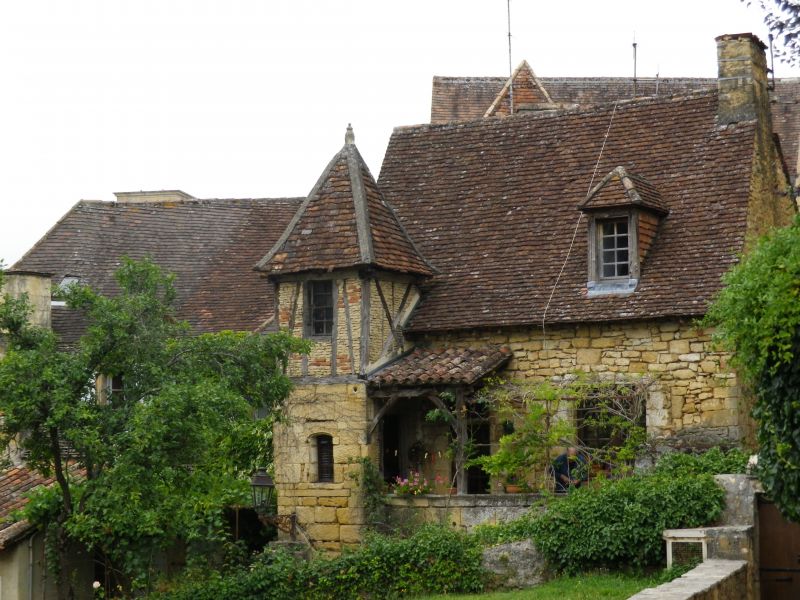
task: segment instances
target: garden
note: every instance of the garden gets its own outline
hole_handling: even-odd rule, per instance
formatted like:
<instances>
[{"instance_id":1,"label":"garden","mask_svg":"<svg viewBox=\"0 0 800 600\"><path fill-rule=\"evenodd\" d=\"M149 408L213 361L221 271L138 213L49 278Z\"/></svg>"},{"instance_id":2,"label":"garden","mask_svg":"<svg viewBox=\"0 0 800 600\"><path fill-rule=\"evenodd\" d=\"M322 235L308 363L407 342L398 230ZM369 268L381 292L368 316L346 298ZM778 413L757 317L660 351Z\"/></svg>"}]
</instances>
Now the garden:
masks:
<instances>
[{"instance_id":1,"label":"garden","mask_svg":"<svg viewBox=\"0 0 800 600\"><path fill-rule=\"evenodd\" d=\"M742 451L713 449L701 455L668 453L650 470L619 479L598 480L597 485L575 489L565 496L543 495L541 504L520 519L502 524L480 526L472 533L460 532L441 524L422 524L391 535L374 532L368 534L361 545L334 558L301 559L284 550L269 549L232 569L216 571L187 572L181 579L162 583L162 590L151 597L160 600L214 599L218 598L257 599L307 598L321 599L394 598L433 595L480 594L499 588L501 583L482 566L483 549L502 543L531 539L547 561L553 580L535 593L552 595L531 596L513 592L499 593L495 598L584 598L622 598L680 573L664 574L663 529L705 526L718 518L724 507L724 494L712 478L715 473L745 472L748 457Z\"/></svg>"}]
</instances>

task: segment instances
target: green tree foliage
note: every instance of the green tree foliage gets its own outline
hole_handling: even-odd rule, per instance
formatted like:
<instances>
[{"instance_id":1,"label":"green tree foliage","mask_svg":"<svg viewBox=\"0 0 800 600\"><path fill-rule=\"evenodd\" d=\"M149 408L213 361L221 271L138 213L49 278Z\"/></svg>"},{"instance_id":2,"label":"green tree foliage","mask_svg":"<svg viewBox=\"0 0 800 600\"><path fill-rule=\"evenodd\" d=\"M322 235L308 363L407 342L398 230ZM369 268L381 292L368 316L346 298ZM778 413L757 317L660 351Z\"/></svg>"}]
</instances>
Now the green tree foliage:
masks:
<instances>
[{"instance_id":1,"label":"green tree foliage","mask_svg":"<svg viewBox=\"0 0 800 600\"><path fill-rule=\"evenodd\" d=\"M757 436L759 447L759 474L766 490L788 518L800 522L800 360L800 219L791 226L775 231L760 241L724 279L726 285L707 313L706 323L717 327L716 337L725 348L733 352L733 363L742 378L754 391L756 398L753 415L757 422Z\"/></svg>"},{"instance_id":2,"label":"green tree foliage","mask_svg":"<svg viewBox=\"0 0 800 600\"><path fill-rule=\"evenodd\" d=\"M764 22L777 38L779 46L775 54L786 63L795 66L800 64L800 6L796 0L757 0L758 4L765 13ZM754 0L742 0L750 7Z\"/></svg>"},{"instance_id":3,"label":"green tree foliage","mask_svg":"<svg viewBox=\"0 0 800 600\"><path fill-rule=\"evenodd\" d=\"M176 320L174 279L149 261L125 260L115 275L121 293L107 298L86 287L72 286L63 293L69 307L82 312L89 325L76 348L63 350L52 332L29 325L27 299L4 296L0 304L0 330L6 333L7 354L0 363L0 443L15 441L26 451L29 467L56 478L57 486L40 492L29 504L25 516L47 531L63 568L71 543L78 542L102 555L128 591L141 587L149 574L154 554L180 538L196 556L224 537L223 507L247 500L247 476L254 466L271 463L269 430L291 385L284 372L290 353L307 351L306 343L283 333L264 335L229 332L191 336L187 324ZM101 374L122 380L122 388L106 394L96 388L96 379ZM266 408L272 417L257 421L252 416L257 408ZM68 574L61 571L61 592L69 598Z\"/></svg>"}]
</instances>

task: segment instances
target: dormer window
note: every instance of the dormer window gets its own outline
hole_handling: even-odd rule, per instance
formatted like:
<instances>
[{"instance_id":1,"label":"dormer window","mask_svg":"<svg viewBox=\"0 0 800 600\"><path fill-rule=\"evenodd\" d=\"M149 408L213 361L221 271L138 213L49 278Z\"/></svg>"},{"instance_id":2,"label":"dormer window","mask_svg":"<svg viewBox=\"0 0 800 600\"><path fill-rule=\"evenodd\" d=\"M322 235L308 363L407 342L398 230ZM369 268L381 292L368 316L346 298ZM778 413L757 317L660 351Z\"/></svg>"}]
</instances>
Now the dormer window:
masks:
<instances>
[{"instance_id":1,"label":"dormer window","mask_svg":"<svg viewBox=\"0 0 800 600\"><path fill-rule=\"evenodd\" d=\"M329 280L313 280L306 283L305 337L330 337L333 332L334 298L333 293L333 282Z\"/></svg>"},{"instance_id":2,"label":"dormer window","mask_svg":"<svg viewBox=\"0 0 800 600\"><path fill-rule=\"evenodd\" d=\"M623 167L617 167L589 192L588 197L577 207L588 216L588 269L587 296L622 295L634 292L639 282L641 265L650 250L661 222L669 211L656 187L641 176L628 174Z\"/></svg>"}]
</instances>

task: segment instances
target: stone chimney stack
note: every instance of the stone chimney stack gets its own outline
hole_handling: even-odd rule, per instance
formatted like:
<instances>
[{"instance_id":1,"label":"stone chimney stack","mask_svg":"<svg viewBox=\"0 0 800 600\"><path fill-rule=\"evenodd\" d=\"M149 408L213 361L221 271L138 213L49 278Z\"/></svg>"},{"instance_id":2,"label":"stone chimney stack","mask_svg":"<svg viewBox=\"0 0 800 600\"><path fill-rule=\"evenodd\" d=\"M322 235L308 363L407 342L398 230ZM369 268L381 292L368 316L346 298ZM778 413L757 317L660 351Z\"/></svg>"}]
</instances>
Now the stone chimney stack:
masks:
<instances>
[{"instance_id":1,"label":"stone chimney stack","mask_svg":"<svg viewBox=\"0 0 800 600\"><path fill-rule=\"evenodd\" d=\"M721 126L738 122L766 119L765 123L770 123L770 113L768 91L768 77L765 53L766 46L753 33L725 34L716 38L718 61L718 86L719 96L718 121Z\"/></svg>"},{"instance_id":2,"label":"stone chimney stack","mask_svg":"<svg viewBox=\"0 0 800 600\"><path fill-rule=\"evenodd\" d=\"M3 297L6 293L13 298L19 298L26 293L33 312L29 317L31 324L44 328L51 328L51 279L49 274L19 271L5 271L4 276L4 284L0 290L0 302L4 301ZM0 330L0 359L4 356L6 349L5 341Z\"/></svg>"}]
</instances>

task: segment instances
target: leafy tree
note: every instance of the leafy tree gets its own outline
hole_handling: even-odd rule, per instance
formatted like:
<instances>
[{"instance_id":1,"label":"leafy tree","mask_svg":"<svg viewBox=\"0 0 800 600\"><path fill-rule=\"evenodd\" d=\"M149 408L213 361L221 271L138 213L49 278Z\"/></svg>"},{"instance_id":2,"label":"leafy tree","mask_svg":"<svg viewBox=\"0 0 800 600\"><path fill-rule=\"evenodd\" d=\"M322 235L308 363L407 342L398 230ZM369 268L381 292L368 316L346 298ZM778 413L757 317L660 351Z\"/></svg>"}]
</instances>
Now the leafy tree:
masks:
<instances>
[{"instance_id":1,"label":"leafy tree","mask_svg":"<svg viewBox=\"0 0 800 600\"><path fill-rule=\"evenodd\" d=\"M70 550L76 542L101 555L127 593L144 587L151 572L153 555L180 539L186 541L190 557L200 557L209 545L224 539L223 509L228 504L247 501L247 476L254 466L271 463L270 427L292 385L285 373L288 355L307 351L307 344L284 333L265 335L229 332L191 336L187 324L176 320L174 280L150 261L125 260L115 275L121 292L115 297L104 297L87 287L73 286L63 293L69 307L83 312L89 327L75 349L63 350L52 331L30 326L28 298L15 299L5 295L0 302L0 330L5 332L7 354L0 362L0 443L15 441L27 454L28 466L56 478L57 485L37 493L26 507L25 516L47 532L59 569L59 591L65 599L73 596L67 565ZM99 389L96 383L101 374L122 382L113 392ZM271 418L254 420L254 409L267 408Z\"/></svg>"},{"instance_id":2,"label":"leafy tree","mask_svg":"<svg viewBox=\"0 0 800 600\"><path fill-rule=\"evenodd\" d=\"M800 64L800 4L795 0L758 0L758 4L765 13L764 22L772 32L776 35L779 45L776 51L777 56L786 63L794 66ZM749 7L753 0L743 0Z\"/></svg>"},{"instance_id":3,"label":"leafy tree","mask_svg":"<svg viewBox=\"0 0 800 600\"><path fill-rule=\"evenodd\" d=\"M759 474L766 489L786 516L800 522L800 359L800 235L800 217L789 227L776 230L760 241L724 279L725 286L705 317L708 324L717 326L717 338L733 355L732 363L737 369L744 382L753 389L756 399L753 415L757 422L757 437L759 445Z\"/></svg>"}]
</instances>

